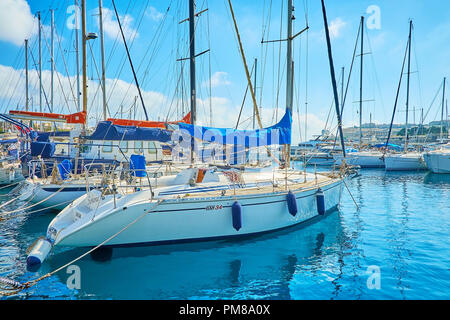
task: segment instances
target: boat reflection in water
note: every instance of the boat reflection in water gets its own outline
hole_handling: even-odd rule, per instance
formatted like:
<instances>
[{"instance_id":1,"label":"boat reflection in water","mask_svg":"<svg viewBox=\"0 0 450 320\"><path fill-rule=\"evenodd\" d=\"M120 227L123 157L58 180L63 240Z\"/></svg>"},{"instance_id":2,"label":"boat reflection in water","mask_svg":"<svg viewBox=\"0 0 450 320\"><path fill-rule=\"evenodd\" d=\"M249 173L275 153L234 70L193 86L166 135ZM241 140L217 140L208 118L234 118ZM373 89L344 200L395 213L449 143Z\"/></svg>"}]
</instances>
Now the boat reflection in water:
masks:
<instances>
[{"instance_id":1,"label":"boat reflection in water","mask_svg":"<svg viewBox=\"0 0 450 320\"><path fill-rule=\"evenodd\" d=\"M424 183L427 184L446 185L450 187L450 175L448 174L440 174L429 172L425 175L424 179Z\"/></svg>"},{"instance_id":2,"label":"boat reflection in water","mask_svg":"<svg viewBox=\"0 0 450 320\"><path fill-rule=\"evenodd\" d=\"M116 299L213 299L217 297L239 299L297 299L291 295L290 285L298 272L317 274L328 268L326 258L332 251L334 255L344 236L338 211L334 211L312 223L264 235L250 237L245 240L230 240L177 245L125 248L114 248L111 259L103 262L87 257L75 263L80 268L81 278L79 298L98 297ZM48 261L50 270L56 268L83 253L85 249L74 249L53 255ZM65 283L70 275L62 271L57 274L61 282ZM333 273L341 273L338 267Z\"/></svg>"}]
</instances>

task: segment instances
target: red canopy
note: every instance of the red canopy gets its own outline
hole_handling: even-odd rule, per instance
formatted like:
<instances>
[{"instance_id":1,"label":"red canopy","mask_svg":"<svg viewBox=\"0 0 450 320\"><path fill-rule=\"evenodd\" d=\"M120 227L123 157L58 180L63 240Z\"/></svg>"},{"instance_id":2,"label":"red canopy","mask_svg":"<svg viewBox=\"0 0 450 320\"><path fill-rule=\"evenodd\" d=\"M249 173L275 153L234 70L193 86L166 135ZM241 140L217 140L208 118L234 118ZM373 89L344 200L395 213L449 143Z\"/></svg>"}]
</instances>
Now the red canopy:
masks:
<instances>
[{"instance_id":1,"label":"red canopy","mask_svg":"<svg viewBox=\"0 0 450 320\"><path fill-rule=\"evenodd\" d=\"M12 110L8 113L14 118L25 120L48 121L52 121L63 122L71 124L82 124L86 123L86 112L80 112L73 114L65 115L61 114L49 113L38 112L24 111L18 111Z\"/></svg>"},{"instance_id":2,"label":"red canopy","mask_svg":"<svg viewBox=\"0 0 450 320\"><path fill-rule=\"evenodd\" d=\"M116 125L129 126L141 127L160 128L166 128L166 124L176 124L181 122L184 123L190 123L191 121L191 114L190 112L180 121L168 122L152 121L136 120L124 119L120 119L108 118L107 121L109 121Z\"/></svg>"}]
</instances>

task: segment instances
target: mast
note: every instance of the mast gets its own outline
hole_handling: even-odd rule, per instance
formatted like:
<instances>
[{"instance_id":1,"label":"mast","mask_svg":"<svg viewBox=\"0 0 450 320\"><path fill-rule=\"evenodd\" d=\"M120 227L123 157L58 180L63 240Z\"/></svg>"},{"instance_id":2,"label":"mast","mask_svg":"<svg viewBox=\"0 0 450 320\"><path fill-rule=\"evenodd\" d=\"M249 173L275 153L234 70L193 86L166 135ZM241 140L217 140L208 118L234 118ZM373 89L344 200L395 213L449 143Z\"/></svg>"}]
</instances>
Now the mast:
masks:
<instances>
[{"instance_id":1,"label":"mast","mask_svg":"<svg viewBox=\"0 0 450 320\"><path fill-rule=\"evenodd\" d=\"M335 73L333 59L332 55L331 44L328 25L324 0L321 0L324 23L328 52L330 71L333 89L334 98L338 124L338 127L340 136L342 151L345 159L346 154L345 149L345 145L342 127L342 123L341 116L339 109L339 101L336 83Z\"/></svg>"},{"instance_id":2,"label":"mast","mask_svg":"<svg viewBox=\"0 0 450 320\"><path fill-rule=\"evenodd\" d=\"M39 41L38 39L39 45L39 92L39 102L40 112L42 112L42 46L41 27L41 14L42 13L38 12L38 35Z\"/></svg>"},{"instance_id":3,"label":"mast","mask_svg":"<svg viewBox=\"0 0 450 320\"><path fill-rule=\"evenodd\" d=\"M99 17L100 39L101 50L102 70L102 82L103 104L103 117L106 122L107 116L106 93L106 84L105 65L105 61L104 42L103 23L102 4L102 0L99 0Z\"/></svg>"},{"instance_id":4,"label":"mast","mask_svg":"<svg viewBox=\"0 0 450 320\"><path fill-rule=\"evenodd\" d=\"M362 114L363 94L363 71L364 41L364 16L361 16L361 41L360 50L361 48L360 57L360 98L359 119L359 149L361 152L362 142Z\"/></svg>"},{"instance_id":5,"label":"mast","mask_svg":"<svg viewBox=\"0 0 450 320\"><path fill-rule=\"evenodd\" d=\"M26 97L25 110L28 111L29 109L29 96L28 85L29 81L28 74L28 39L25 39L25 89Z\"/></svg>"},{"instance_id":6,"label":"mast","mask_svg":"<svg viewBox=\"0 0 450 320\"><path fill-rule=\"evenodd\" d=\"M254 63L255 68L254 75L254 87L255 97L256 95L256 90L257 68L257 58L255 58ZM253 129L255 129L255 110L253 110Z\"/></svg>"},{"instance_id":7,"label":"mast","mask_svg":"<svg viewBox=\"0 0 450 320\"><path fill-rule=\"evenodd\" d=\"M195 8L195 0L189 0L189 35L190 41L189 45L190 49L190 96L191 118L191 124L195 125L197 116L196 111L196 90L195 57L195 12L194 14Z\"/></svg>"},{"instance_id":8,"label":"mast","mask_svg":"<svg viewBox=\"0 0 450 320\"><path fill-rule=\"evenodd\" d=\"M404 151L407 152L408 142L408 121L409 101L410 81L410 75L411 55L411 42L412 24L412 20L410 20L409 36L408 45L408 60L407 83L407 87L406 108L406 112L405 133L405 142Z\"/></svg>"},{"instance_id":9,"label":"mast","mask_svg":"<svg viewBox=\"0 0 450 320\"><path fill-rule=\"evenodd\" d=\"M82 76L83 86L82 90L83 94L83 112L87 112L87 52L86 43L87 39L86 30L86 0L81 0L82 26Z\"/></svg>"},{"instance_id":10,"label":"mast","mask_svg":"<svg viewBox=\"0 0 450 320\"><path fill-rule=\"evenodd\" d=\"M50 8L51 18L51 58L50 56L51 62L51 95L50 99L51 111L52 113L54 110L54 10Z\"/></svg>"},{"instance_id":11,"label":"mast","mask_svg":"<svg viewBox=\"0 0 450 320\"><path fill-rule=\"evenodd\" d=\"M287 31L287 66L286 89L286 106L292 116L293 106L293 65L294 63L292 57L292 43L293 39L292 30L293 10L294 12L293 4L293 0L288 0L288 4ZM291 145L287 145L286 150L286 167L290 167L290 161Z\"/></svg>"},{"instance_id":12,"label":"mast","mask_svg":"<svg viewBox=\"0 0 450 320\"><path fill-rule=\"evenodd\" d=\"M442 105L441 115L440 132L440 141L443 142L443 132L444 120L444 116L445 98L446 82L446 78L444 76L443 88Z\"/></svg>"},{"instance_id":13,"label":"mast","mask_svg":"<svg viewBox=\"0 0 450 320\"><path fill-rule=\"evenodd\" d=\"M249 89L250 91L253 103L254 110L258 123L259 127L261 128L263 127L260 116L256 100L255 92L254 91L253 86L248 68L241 40L238 28L233 9L231 2L231 0L228 0L228 2L234 25L237 38L241 55L242 60L243 62Z\"/></svg>"},{"instance_id":14,"label":"mast","mask_svg":"<svg viewBox=\"0 0 450 320\"><path fill-rule=\"evenodd\" d=\"M342 67L342 71L341 88L341 114L344 106L344 85L345 71L345 67Z\"/></svg>"},{"instance_id":15,"label":"mast","mask_svg":"<svg viewBox=\"0 0 450 320\"><path fill-rule=\"evenodd\" d=\"M287 31L287 63L286 86L286 106L288 110L292 113L293 104L292 75L292 61L293 63L292 54L292 31L293 9L293 0L288 0L288 4Z\"/></svg>"},{"instance_id":16,"label":"mast","mask_svg":"<svg viewBox=\"0 0 450 320\"><path fill-rule=\"evenodd\" d=\"M129 50L124 33L120 19L115 2L116 1L112 0L112 5L113 3L114 10L119 27L122 37L126 51L127 55L131 68L135 82L141 102L144 111L144 115L145 115L147 121L149 120L147 112L139 83L134 67Z\"/></svg>"},{"instance_id":17,"label":"mast","mask_svg":"<svg viewBox=\"0 0 450 320\"><path fill-rule=\"evenodd\" d=\"M77 111L80 112L81 103L80 98L81 93L80 88L80 72L79 51L79 20L78 22L79 16L79 11L78 0L75 0L75 8L76 12L75 17L75 45L76 59L77 87Z\"/></svg>"}]
</instances>

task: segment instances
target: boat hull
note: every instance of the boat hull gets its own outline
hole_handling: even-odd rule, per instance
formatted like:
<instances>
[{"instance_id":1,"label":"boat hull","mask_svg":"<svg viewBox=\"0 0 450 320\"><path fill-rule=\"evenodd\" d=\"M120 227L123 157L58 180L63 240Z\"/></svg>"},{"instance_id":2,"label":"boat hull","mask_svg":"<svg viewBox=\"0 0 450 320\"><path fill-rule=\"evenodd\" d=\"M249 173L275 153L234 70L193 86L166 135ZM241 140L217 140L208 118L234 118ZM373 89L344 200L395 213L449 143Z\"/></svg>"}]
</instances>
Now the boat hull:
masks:
<instances>
[{"instance_id":1,"label":"boat hull","mask_svg":"<svg viewBox=\"0 0 450 320\"><path fill-rule=\"evenodd\" d=\"M297 203L298 213L294 216L289 212L286 192L264 194L235 196L225 196L213 198L195 198L187 200L171 199L165 200L136 223L131 225L125 230L108 242L108 246L121 246L156 245L181 242L203 241L246 236L278 230L303 223L319 216L316 196L319 186L305 190L294 192ZM93 246L97 245L143 215L145 210L150 210L156 205L155 200L133 205L129 207L121 207L121 202L117 199L117 209L109 214L84 225L74 232L64 235L65 229L60 232L54 244L70 246ZM324 194L325 211L330 212L339 205L342 189L341 179L320 187ZM233 226L232 207L235 202L239 203L241 207L242 227L237 231ZM47 237L53 238L50 224ZM90 213L86 212L76 212L79 217ZM71 205L64 210L72 210Z\"/></svg>"},{"instance_id":2,"label":"boat hull","mask_svg":"<svg viewBox=\"0 0 450 320\"><path fill-rule=\"evenodd\" d=\"M429 170L430 170L434 173L437 173L450 174L450 153L426 153L428 154L424 154L424 159Z\"/></svg>"},{"instance_id":3,"label":"boat hull","mask_svg":"<svg viewBox=\"0 0 450 320\"><path fill-rule=\"evenodd\" d=\"M421 155L415 156L393 155L395 156L387 156L385 159L385 165L386 171L415 171L426 170L427 168L423 159Z\"/></svg>"},{"instance_id":4,"label":"boat hull","mask_svg":"<svg viewBox=\"0 0 450 320\"><path fill-rule=\"evenodd\" d=\"M64 185L60 185L52 184L44 185L38 184L35 188L33 194L30 199L30 203L51 209L57 210L61 210L63 209L72 202L80 197L86 193L86 186L78 185L80 186L72 186L64 187Z\"/></svg>"},{"instance_id":5,"label":"boat hull","mask_svg":"<svg viewBox=\"0 0 450 320\"><path fill-rule=\"evenodd\" d=\"M361 168L384 168L385 164L381 154L366 154L352 153L348 153L345 160L347 164L353 166L358 166ZM343 156L339 154L334 156L336 165L339 166L342 164Z\"/></svg>"}]
</instances>

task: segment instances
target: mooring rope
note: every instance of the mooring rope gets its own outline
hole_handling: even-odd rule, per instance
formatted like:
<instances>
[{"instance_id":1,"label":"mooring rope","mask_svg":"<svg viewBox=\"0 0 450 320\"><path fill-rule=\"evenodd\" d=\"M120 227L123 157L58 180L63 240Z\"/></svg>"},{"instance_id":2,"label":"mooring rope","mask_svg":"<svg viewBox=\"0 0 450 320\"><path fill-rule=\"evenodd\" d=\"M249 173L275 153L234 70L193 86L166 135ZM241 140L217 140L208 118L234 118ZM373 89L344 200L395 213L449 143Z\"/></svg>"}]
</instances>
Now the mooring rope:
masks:
<instances>
[{"instance_id":1,"label":"mooring rope","mask_svg":"<svg viewBox=\"0 0 450 320\"><path fill-rule=\"evenodd\" d=\"M83 254L60 267L34 280L22 283L2 277L0 277L0 282L7 285L11 287L6 289L6 291L0 291L0 296L11 296L16 294L26 289L30 288L34 286L39 282L47 278L69 266L104 245L113 239L133 225L139 221L145 216L150 213L165 201L162 199L157 201L154 206L124 227L119 231L114 234L105 240L95 247L89 250Z\"/></svg>"},{"instance_id":2,"label":"mooring rope","mask_svg":"<svg viewBox=\"0 0 450 320\"><path fill-rule=\"evenodd\" d=\"M0 221L6 221L10 219L19 217L23 215L33 214L34 213L38 212L43 211L57 207L60 205L67 204L68 204L74 201L73 200L69 200L51 206L47 206L47 207L31 211L26 211L21 214L12 215L8 216L8 214L2 215L0 215Z\"/></svg>"},{"instance_id":3,"label":"mooring rope","mask_svg":"<svg viewBox=\"0 0 450 320\"><path fill-rule=\"evenodd\" d=\"M36 206L50 199L63 190L66 186L64 184L63 186L55 192L51 194L47 197L40 201L35 203L30 206L23 208L25 207L21 207L17 209L10 211L2 211L0 215L0 217L4 215L8 215L12 213L18 212L23 210L27 210ZM20 196L18 197L7 202L7 203L13 201L17 200ZM34 194L32 198L36 195L35 191ZM1 205L0 208L1 208L5 205ZM27 204L29 202L28 200Z\"/></svg>"}]
</instances>

